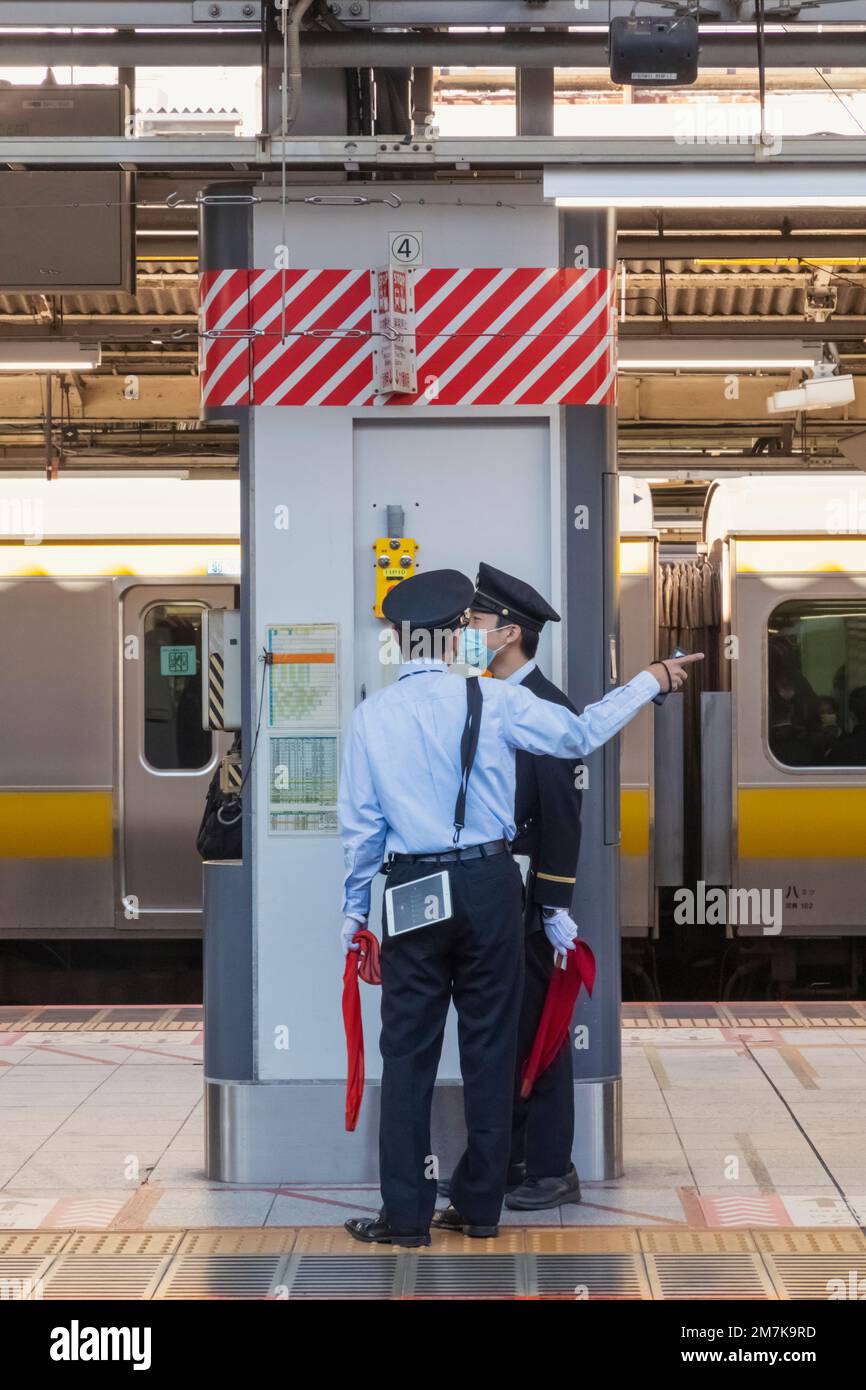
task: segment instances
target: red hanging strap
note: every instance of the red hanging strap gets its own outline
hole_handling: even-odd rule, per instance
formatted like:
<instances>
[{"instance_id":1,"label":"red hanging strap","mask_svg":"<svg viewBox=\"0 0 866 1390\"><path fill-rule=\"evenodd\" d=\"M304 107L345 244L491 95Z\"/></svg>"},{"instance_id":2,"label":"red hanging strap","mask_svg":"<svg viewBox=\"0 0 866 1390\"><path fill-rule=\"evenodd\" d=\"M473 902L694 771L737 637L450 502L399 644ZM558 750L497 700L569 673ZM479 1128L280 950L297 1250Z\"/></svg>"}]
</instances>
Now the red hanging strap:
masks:
<instances>
[{"instance_id":1,"label":"red hanging strap","mask_svg":"<svg viewBox=\"0 0 866 1390\"><path fill-rule=\"evenodd\" d=\"M576 939L573 950L565 953L566 962L565 969L555 968L552 974L536 1035L523 1071L520 1095L523 1100L529 1097L537 1079L555 1059L568 1037L571 1018L581 988L584 984L591 997L596 977L596 960L588 944Z\"/></svg>"},{"instance_id":2,"label":"red hanging strap","mask_svg":"<svg viewBox=\"0 0 866 1390\"><path fill-rule=\"evenodd\" d=\"M343 979L342 1009L347 1048L347 1075L345 1125L347 1132L355 1129L363 1096L365 1075L363 1029L358 978L372 985L381 985L380 946L377 936L366 928L360 928L353 939L361 945L359 951L349 951L346 956Z\"/></svg>"}]
</instances>

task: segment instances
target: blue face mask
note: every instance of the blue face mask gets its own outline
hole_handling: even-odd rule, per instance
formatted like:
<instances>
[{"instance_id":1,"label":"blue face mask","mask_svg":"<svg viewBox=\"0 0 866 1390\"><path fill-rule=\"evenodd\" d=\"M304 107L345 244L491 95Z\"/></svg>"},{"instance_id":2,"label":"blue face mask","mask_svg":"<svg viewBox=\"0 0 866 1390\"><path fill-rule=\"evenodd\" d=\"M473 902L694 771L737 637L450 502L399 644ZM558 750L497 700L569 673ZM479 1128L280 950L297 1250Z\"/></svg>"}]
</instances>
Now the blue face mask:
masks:
<instances>
[{"instance_id":1,"label":"blue face mask","mask_svg":"<svg viewBox=\"0 0 866 1390\"><path fill-rule=\"evenodd\" d=\"M483 629L465 627L460 630L458 649L456 659L458 663L463 664L477 670L485 670L487 666L487 653L486 634Z\"/></svg>"},{"instance_id":2,"label":"blue face mask","mask_svg":"<svg viewBox=\"0 0 866 1390\"><path fill-rule=\"evenodd\" d=\"M488 669L501 648L493 650L487 644L487 633L485 629L467 627L460 629L459 644L456 660L460 663L481 671Z\"/></svg>"}]
</instances>

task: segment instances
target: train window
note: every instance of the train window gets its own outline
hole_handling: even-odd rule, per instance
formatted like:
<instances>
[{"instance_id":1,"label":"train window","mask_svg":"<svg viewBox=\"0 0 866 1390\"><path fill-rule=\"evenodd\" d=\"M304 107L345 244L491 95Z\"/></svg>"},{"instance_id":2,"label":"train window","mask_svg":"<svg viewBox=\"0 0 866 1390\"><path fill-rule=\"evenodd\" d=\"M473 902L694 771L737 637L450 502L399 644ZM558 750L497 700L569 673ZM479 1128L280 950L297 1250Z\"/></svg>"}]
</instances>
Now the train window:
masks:
<instances>
[{"instance_id":1,"label":"train window","mask_svg":"<svg viewBox=\"0 0 866 1390\"><path fill-rule=\"evenodd\" d=\"M793 767L866 767L866 599L798 600L782 603L768 619L768 748L780 763Z\"/></svg>"},{"instance_id":2,"label":"train window","mask_svg":"<svg viewBox=\"0 0 866 1390\"><path fill-rule=\"evenodd\" d=\"M188 603L165 603L149 608L144 621L144 753L147 762L157 770L199 770L210 762L212 754L212 735L201 726L202 673L201 668L202 633L202 608Z\"/></svg>"}]
</instances>

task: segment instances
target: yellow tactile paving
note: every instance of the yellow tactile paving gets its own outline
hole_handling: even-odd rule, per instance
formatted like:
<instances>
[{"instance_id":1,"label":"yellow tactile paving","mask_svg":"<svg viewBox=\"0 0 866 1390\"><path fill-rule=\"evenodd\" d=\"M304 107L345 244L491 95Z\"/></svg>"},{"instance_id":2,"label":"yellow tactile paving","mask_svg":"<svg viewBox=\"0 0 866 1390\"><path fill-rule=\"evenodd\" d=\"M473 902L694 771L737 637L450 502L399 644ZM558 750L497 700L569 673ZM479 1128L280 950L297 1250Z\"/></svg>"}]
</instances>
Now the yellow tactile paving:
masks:
<instances>
[{"instance_id":1,"label":"yellow tactile paving","mask_svg":"<svg viewBox=\"0 0 866 1390\"><path fill-rule=\"evenodd\" d=\"M0 1257L49 1256L60 1252L72 1237L69 1232L16 1231L0 1233Z\"/></svg>"},{"instance_id":2,"label":"yellow tactile paving","mask_svg":"<svg viewBox=\"0 0 866 1390\"><path fill-rule=\"evenodd\" d=\"M65 1255L112 1256L157 1255L163 1256L176 1253L184 1232L179 1231L114 1232L107 1231L98 1233L88 1232L75 1233L64 1251Z\"/></svg>"},{"instance_id":3,"label":"yellow tactile paving","mask_svg":"<svg viewBox=\"0 0 866 1390\"><path fill-rule=\"evenodd\" d=\"M688 1002L679 1005L625 1004L621 1023L624 1030L653 1029L660 1031L714 1031L718 1029L767 1029L790 1028L821 1030L836 1028L866 1030L866 1001L845 1001L844 1012L833 1013L833 1005L828 1004L826 1014L812 1016L801 1011L795 1002L775 1002L770 1013L739 1011L733 1004L717 1003L711 1006L712 1012L690 1013ZM70 1017L70 1007L21 1006L20 1010L4 1008L0 1017L0 1033L47 1032L67 1033L86 1032L143 1032L192 1033L201 1031L203 1024L199 1005L140 1007L142 1017L117 1017L128 1011L124 1006L82 1007L80 1018Z\"/></svg>"},{"instance_id":4,"label":"yellow tactile paving","mask_svg":"<svg viewBox=\"0 0 866 1390\"><path fill-rule=\"evenodd\" d=\"M866 1251L866 1236L858 1229L830 1229L826 1228L810 1229L793 1229L763 1230L752 1232L758 1249L761 1253L801 1255L847 1253L858 1253Z\"/></svg>"},{"instance_id":5,"label":"yellow tactile paving","mask_svg":"<svg viewBox=\"0 0 866 1390\"><path fill-rule=\"evenodd\" d=\"M296 1238L293 1250L293 1255L361 1256L392 1255L402 1253L402 1248L396 1246L367 1244L357 1241L341 1228L299 1228L296 1232Z\"/></svg>"},{"instance_id":6,"label":"yellow tactile paving","mask_svg":"<svg viewBox=\"0 0 866 1390\"><path fill-rule=\"evenodd\" d=\"M292 1253L299 1232L294 1228L245 1228L186 1231L177 1251L180 1255L236 1256L275 1255Z\"/></svg>"},{"instance_id":7,"label":"yellow tactile paving","mask_svg":"<svg viewBox=\"0 0 866 1390\"><path fill-rule=\"evenodd\" d=\"M435 1229L431 1231L431 1246L420 1248L419 1253L427 1256L434 1255L445 1255L449 1256L462 1255L519 1255L525 1252L525 1236L523 1228L501 1226L499 1238L487 1239L472 1238L459 1233L439 1231Z\"/></svg>"},{"instance_id":8,"label":"yellow tactile paving","mask_svg":"<svg viewBox=\"0 0 866 1390\"><path fill-rule=\"evenodd\" d=\"M523 1233L527 1253L548 1255L565 1254L602 1254L639 1253L641 1248L638 1231L630 1228L563 1228L541 1229L525 1228Z\"/></svg>"},{"instance_id":9,"label":"yellow tactile paving","mask_svg":"<svg viewBox=\"0 0 866 1390\"><path fill-rule=\"evenodd\" d=\"M638 1233L642 1250L648 1254L729 1254L753 1252L757 1249L752 1231L740 1229L734 1230L653 1230L641 1229Z\"/></svg>"}]
</instances>

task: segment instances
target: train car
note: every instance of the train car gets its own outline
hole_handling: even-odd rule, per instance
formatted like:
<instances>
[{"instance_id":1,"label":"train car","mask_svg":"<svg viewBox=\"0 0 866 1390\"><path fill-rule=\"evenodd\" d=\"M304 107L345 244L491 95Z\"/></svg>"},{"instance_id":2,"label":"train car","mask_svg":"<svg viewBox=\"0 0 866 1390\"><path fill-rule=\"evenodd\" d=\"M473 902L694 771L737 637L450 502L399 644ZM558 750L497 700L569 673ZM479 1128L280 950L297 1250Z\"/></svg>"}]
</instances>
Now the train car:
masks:
<instances>
[{"instance_id":1,"label":"train car","mask_svg":"<svg viewBox=\"0 0 866 1390\"><path fill-rule=\"evenodd\" d=\"M707 497L702 531L709 558L720 574L722 601L721 654L722 692L703 696L702 727L703 880L726 889L727 936L775 942L774 977L781 988L793 979L798 941L849 942L866 934L866 478L861 474L743 477L714 483ZM840 990L856 986L856 952L850 952L850 978L837 980ZM832 966L833 950L811 956ZM832 982L818 971L816 983Z\"/></svg>"},{"instance_id":2,"label":"train car","mask_svg":"<svg viewBox=\"0 0 866 1390\"><path fill-rule=\"evenodd\" d=\"M202 729L202 616L208 608L235 608L240 569L238 483L231 481L72 478L53 481L9 478L0 482L0 644L0 938L187 937L201 932L201 868L194 841L210 779L228 738Z\"/></svg>"}]
</instances>

